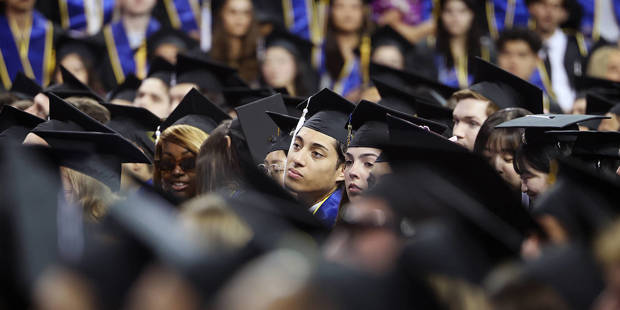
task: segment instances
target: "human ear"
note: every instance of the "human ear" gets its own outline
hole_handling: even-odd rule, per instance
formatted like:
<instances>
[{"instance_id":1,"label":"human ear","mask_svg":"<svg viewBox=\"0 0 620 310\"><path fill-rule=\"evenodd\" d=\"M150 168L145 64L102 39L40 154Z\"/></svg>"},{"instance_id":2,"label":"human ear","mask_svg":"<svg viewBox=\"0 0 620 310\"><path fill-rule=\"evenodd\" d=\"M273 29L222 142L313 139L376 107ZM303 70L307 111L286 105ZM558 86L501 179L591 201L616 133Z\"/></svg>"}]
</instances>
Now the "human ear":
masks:
<instances>
[{"instance_id":1,"label":"human ear","mask_svg":"<svg viewBox=\"0 0 620 310\"><path fill-rule=\"evenodd\" d=\"M345 166L344 163L340 163L336 170L336 182L344 181L345 179L345 175L344 171Z\"/></svg>"},{"instance_id":2,"label":"human ear","mask_svg":"<svg viewBox=\"0 0 620 310\"><path fill-rule=\"evenodd\" d=\"M230 136L226 135L225 137L227 144L227 148L230 148L231 146L232 141L231 140Z\"/></svg>"}]
</instances>

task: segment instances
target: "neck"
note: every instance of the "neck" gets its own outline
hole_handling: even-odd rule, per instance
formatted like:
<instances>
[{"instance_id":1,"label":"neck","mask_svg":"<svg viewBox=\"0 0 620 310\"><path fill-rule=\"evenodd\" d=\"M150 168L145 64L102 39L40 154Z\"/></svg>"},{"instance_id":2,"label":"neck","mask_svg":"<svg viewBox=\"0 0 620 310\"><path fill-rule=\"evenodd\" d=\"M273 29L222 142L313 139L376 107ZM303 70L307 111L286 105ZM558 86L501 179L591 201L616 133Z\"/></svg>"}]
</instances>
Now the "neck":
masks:
<instances>
[{"instance_id":1,"label":"neck","mask_svg":"<svg viewBox=\"0 0 620 310\"><path fill-rule=\"evenodd\" d=\"M289 95L293 96L297 96L295 85L294 81L293 83L292 81L290 84L286 86L287 92L288 90Z\"/></svg>"},{"instance_id":2,"label":"neck","mask_svg":"<svg viewBox=\"0 0 620 310\"><path fill-rule=\"evenodd\" d=\"M14 22L20 28L25 28L28 24L32 15L32 10L17 10L11 7L7 6L5 12L7 19Z\"/></svg>"},{"instance_id":3,"label":"neck","mask_svg":"<svg viewBox=\"0 0 620 310\"><path fill-rule=\"evenodd\" d=\"M347 59L352 56L354 56L354 52L355 48L359 45L359 36L354 32L342 32L337 34L337 41L340 49L343 56Z\"/></svg>"},{"instance_id":4,"label":"neck","mask_svg":"<svg viewBox=\"0 0 620 310\"><path fill-rule=\"evenodd\" d=\"M128 14L124 14L122 19L123 25L128 32L146 32L150 19L150 14L134 15Z\"/></svg>"},{"instance_id":5,"label":"neck","mask_svg":"<svg viewBox=\"0 0 620 310\"><path fill-rule=\"evenodd\" d=\"M331 190L326 193L324 192L318 193L314 192L310 193L298 193L297 196L300 200L308 204L309 206L313 206L318 203L325 200L327 198L336 191L338 187L334 186Z\"/></svg>"},{"instance_id":6,"label":"neck","mask_svg":"<svg viewBox=\"0 0 620 310\"><path fill-rule=\"evenodd\" d=\"M466 36L457 36L459 37L454 37L450 39L450 49L453 55L457 55L460 56L465 55L465 54L467 50L466 40Z\"/></svg>"},{"instance_id":7,"label":"neck","mask_svg":"<svg viewBox=\"0 0 620 310\"><path fill-rule=\"evenodd\" d=\"M228 48L229 46L228 57L229 59L236 60L240 58L242 50L242 42L241 38L234 37L230 37L229 39L228 37Z\"/></svg>"},{"instance_id":8,"label":"neck","mask_svg":"<svg viewBox=\"0 0 620 310\"><path fill-rule=\"evenodd\" d=\"M550 31L545 31L541 29L536 29L536 31L543 41L545 41L548 39L555 33L555 29Z\"/></svg>"}]
</instances>

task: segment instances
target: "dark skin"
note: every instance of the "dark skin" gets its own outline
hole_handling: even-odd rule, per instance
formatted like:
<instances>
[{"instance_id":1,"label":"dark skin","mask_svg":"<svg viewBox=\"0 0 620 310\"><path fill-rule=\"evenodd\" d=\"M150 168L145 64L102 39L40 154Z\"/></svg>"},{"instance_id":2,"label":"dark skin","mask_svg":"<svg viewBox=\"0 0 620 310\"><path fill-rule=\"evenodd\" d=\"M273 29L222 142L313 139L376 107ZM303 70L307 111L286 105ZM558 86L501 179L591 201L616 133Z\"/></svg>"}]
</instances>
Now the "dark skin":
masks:
<instances>
[{"instance_id":1,"label":"dark skin","mask_svg":"<svg viewBox=\"0 0 620 310\"><path fill-rule=\"evenodd\" d=\"M180 164L183 160L191 159L195 160L196 155L184 147L174 143L168 142L163 142L161 161L171 161L175 163L173 170L161 170L161 183L162 189L173 194L178 197L184 199L192 198L196 192L196 174L194 170L185 171Z\"/></svg>"}]
</instances>

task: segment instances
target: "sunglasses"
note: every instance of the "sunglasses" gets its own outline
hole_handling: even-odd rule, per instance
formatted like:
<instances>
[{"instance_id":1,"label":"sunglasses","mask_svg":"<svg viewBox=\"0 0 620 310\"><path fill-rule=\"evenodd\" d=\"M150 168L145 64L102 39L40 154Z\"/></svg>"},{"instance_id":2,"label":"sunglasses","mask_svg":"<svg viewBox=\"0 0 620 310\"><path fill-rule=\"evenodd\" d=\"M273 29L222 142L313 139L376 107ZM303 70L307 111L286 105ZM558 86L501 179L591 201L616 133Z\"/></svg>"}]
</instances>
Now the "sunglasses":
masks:
<instances>
[{"instance_id":1,"label":"sunglasses","mask_svg":"<svg viewBox=\"0 0 620 310\"><path fill-rule=\"evenodd\" d=\"M170 171L174 170L177 165L185 172L191 171L195 170L196 160L193 156L189 158L185 158L180 160L181 161L177 161L170 159L156 160L154 165L157 165L161 171Z\"/></svg>"}]
</instances>

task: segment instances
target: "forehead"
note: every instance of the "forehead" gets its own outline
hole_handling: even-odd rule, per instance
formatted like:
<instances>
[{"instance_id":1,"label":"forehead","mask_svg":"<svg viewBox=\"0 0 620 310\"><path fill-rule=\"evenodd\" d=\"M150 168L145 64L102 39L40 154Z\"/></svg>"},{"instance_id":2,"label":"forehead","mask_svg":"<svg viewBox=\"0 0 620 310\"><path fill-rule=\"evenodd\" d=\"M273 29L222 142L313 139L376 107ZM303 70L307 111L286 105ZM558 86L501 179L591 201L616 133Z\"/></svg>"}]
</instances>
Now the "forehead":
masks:
<instances>
[{"instance_id":1,"label":"forehead","mask_svg":"<svg viewBox=\"0 0 620 310\"><path fill-rule=\"evenodd\" d=\"M523 52L529 52L533 54L534 53L530 48L530 47L526 41L519 39L515 39L517 40L512 40L506 41L503 47L502 52L514 51Z\"/></svg>"},{"instance_id":2,"label":"forehead","mask_svg":"<svg viewBox=\"0 0 620 310\"><path fill-rule=\"evenodd\" d=\"M165 140L162 144L162 149L163 153L168 153L173 155L174 156L180 156L184 154L185 153L191 153L191 151L184 147L178 144L171 142L165 142Z\"/></svg>"},{"instance_id":3,"label":"forehead","mask_svg":"<svg viewBox=\"0 0 620 310\"><path fill-rule=\"evenodd\" d=\"M303 139L304 144L311 144L315 143L320 144L326 147L330 150L336 151L335 147L337 143L336 139L312 129L306 127L302 127L296 136Z\"/></svg>"},{"instance_id":4,"label":"forehead","mask_svg":"<svg viewBox=\"0 0 620 310\"><path fill-rule=\"evenodd\" d=\"M164 84L164 82L157 78L146 78L141 84L139 88L140 93L141 92L150 93L160 93L165 94L168 87Z\"/></svg>"},{"instance_id":5,"label":"forehead","mask_svg":"<svg viewBox=\"0 0 620 310\"><path fill-rule=\"evenodd\" d=\"M468 99L463 99L458 102L455 107L453 111L453 117L460 119L470 117L475 117L479 118L486 119L486 110L488 106L488 102L486 101L476 99L472 98L466 98Z\"/></svg>"},{"instance_id":6,"label":"forehead","mask_svg":"<svg viewBox=\"0 0 620 310\"><path fill-rule=\"evenodd\" d=\"M275 45L271 46L266 50L265 55L267 57L293 57L292 53L291 53L285 48L281 46Z\"/></svg>"},{"instance_id":7,"label":"forehead","mask_svg":"<svg viewBox=\"0 0 620 310\"><path fill-rule=\"evenodd\" d=\"M376 156L378 156L381 154L381 150L376 148L364 147L351 147L347 149L346 153L355 157L357 157L363 155L367 155L372 154Z\"/></svg>"}]
</instances>

